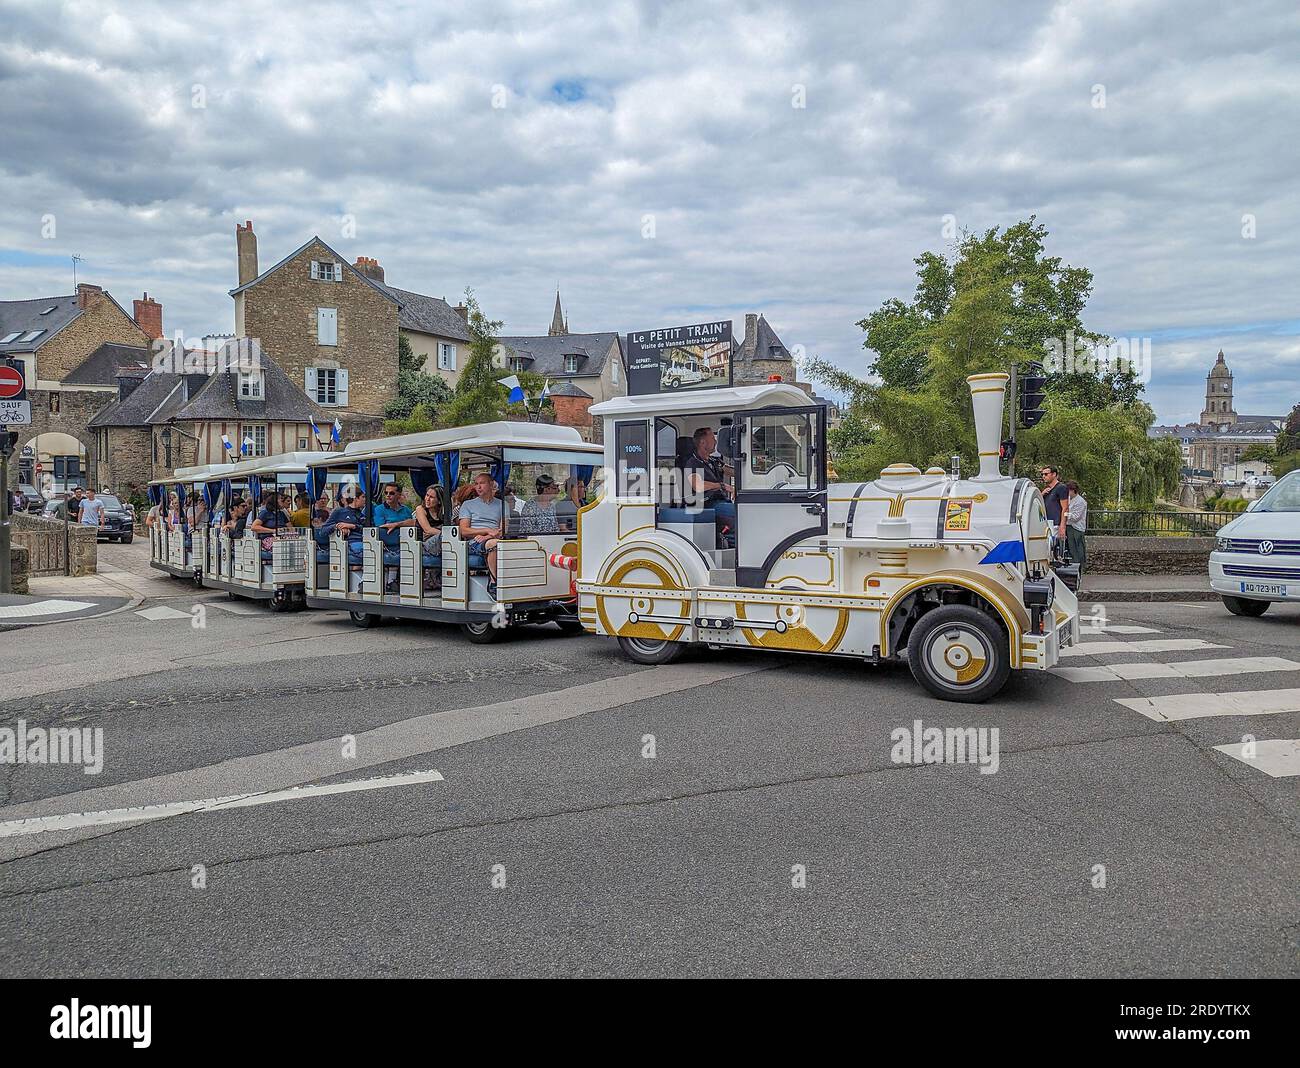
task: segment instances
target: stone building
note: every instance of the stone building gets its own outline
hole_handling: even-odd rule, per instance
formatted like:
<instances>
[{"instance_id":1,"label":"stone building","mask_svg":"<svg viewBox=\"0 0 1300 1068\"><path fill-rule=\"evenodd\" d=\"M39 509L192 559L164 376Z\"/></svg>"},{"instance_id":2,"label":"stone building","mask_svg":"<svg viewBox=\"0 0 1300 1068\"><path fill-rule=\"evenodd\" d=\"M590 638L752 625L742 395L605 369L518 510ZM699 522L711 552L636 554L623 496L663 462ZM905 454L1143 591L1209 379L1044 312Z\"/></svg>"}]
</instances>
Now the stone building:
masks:
<instances>
[{"instance_id":1,"label":"stone building","mask_svg":"<svg viewBox=\"0 0 1300 1068\"><path fill-rule=\"evenodd\" d=\"M1286 416L1248 415L1236 413L1233 395L1233 376L1226 363L1224 354L1221 349L1207 376L1204 406L1198 424L1153 426L1148 433L1154 438L1170 437L1179 441L1183 457L1185 477L1201 478L1216 482L1240 481L1243 469L1241 463L1243 454L1253 445L1272 446L1279 431L1284 427ZM1267 473L1261 463L1261 471L1251 473Z\"/></svg>"},{"instance_id":2,"label":"stone building","mask_svg":"<svg viewBox=\"0 0 1300 1068\"><path fill-rule=\"evenodd\" d=\"M25 379L32 410L32 425L18 428L18 462L10 465L11 482L24 481L53 491L74 484L102 484L96 469L99 459L88 424L95 414L117 396L114 368L119 364L137 364L148 359L150 342L162 335L162 306L147 295L135 302L135 316L130 315L100 286L81 283L74 293L42 298L0 302L0 358L19 368Z\"/></svg>"},{"instance_id":3,"label":"stone building","mask_svg":"<svg viewBox=\"0 0 1300 1068\"><path fill-rule=\"evenodd\" d=\"M733 370L732 379L734 385L766 384L772 375L780 375L784 382L796 383L796 369L790 352L762 314L748 312L745 316L745 331L743 340L736 345L733 354Z\"/></svg>"},{"instance_id":4,"label":"stone building","mask_svg":"<svg viewBox=\"0 0 1300 1068\"><path fill-rule=\"evenodd\" d=\"M625 362L621 336L616 332L573 333L568 330L567 317L562 313L558 292L551 326L545 336L502 336L497 339L496 359L503 371L531 372L551 381L551 394L555 397L558 384L570 383L596 403L627 394Z\"/></svg>"},{"instance_id":5,"label":"stone building","mask_svg":"<svg viewBox=\"0 0 1300 1068\"><path fill-rule=\"evenodd\" d=\"M103 483L128 495L152 479L169 475L178 467L220 463L255 456L294 451L315 450L327 442L333 414L311 401L279 367L267 360L259 371L186 374L149 369L143 374L124 373L118 377L118 398L90 422L102 460ZM223 435L232 443L233 449L225 449Z\"/></svg>"},{"instance_id":6,"label":"stone building","mask_svg":"<svg viewBox=\"0 0 1300 1068\"><path fill-rule=\"evenodd\" d=\"M358 257L353 267L380 285L399 305L398 321L399 333L406 338L414 354L422 360L426 372L454 386L467 357L470 338L467 322L469 309L462 303L453 308L445 299L387 286L383 267L374 258Z\"/></svg>"}]
</instances>

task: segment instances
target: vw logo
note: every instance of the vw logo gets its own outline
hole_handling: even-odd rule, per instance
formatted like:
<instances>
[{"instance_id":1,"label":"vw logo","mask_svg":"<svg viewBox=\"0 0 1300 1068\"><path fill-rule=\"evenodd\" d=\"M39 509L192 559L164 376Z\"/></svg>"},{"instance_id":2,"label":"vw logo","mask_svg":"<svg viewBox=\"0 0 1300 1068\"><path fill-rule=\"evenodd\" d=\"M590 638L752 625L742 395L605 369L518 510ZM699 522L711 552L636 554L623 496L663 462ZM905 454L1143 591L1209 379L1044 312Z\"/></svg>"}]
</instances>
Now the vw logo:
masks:
<instances>
[{"instance_id":1,"label":"vw logo","mask_svg":"<svg viewBox=\"0 0 1300 1068\"><path fill-rule=\"evenodd\" d=\"M1274 547L1273 541L1265 540L1260 542L1258 551L1262 555L1272 554Z\"/></svg>"}]
</instances>

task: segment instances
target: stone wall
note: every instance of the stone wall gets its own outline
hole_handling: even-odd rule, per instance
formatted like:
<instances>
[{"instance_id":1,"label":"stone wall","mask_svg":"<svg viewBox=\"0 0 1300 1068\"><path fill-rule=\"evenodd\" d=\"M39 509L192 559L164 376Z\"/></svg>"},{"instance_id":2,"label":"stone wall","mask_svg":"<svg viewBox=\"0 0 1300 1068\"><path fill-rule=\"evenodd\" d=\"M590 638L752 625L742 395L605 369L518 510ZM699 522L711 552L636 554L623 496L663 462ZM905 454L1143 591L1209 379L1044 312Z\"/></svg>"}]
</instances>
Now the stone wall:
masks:
<instances>
[{"instance_id":1,"label":"stone wall","mask_svg":"<svg viewBox=\"0 0 1300 1068\"><path fill-rule=\"evenodd\" d=\"M29 555L24 569L28 575L64 575L64 525L62 521L19 513L12 516L11 542L24 547ZM69 573L73 576L95 574L97 567L97 546L95 529L69 524L67 530L70 565Z\"/></svg>"},{"instance_id":2,"label":"stone wall","mask_svg":"<svg viewBox=\"0 0 1300 1068\"><path fill-rule=\"evenodd\" d=\"M334 367L348 370L349 402L346 411L360 414L381 415L387 402L396 398L398 327L398 306L344 264L342 282L314 280L309 276L312 259L336 262L336 257L323 245L313 240L303 251L240 295L244 336L257 339L265 355L276 362L300 390L305 387L307 367ZM337 346L322 346L317 343L317 308L337 308Z\"/></svg>"},{"instance_id":3,"label":"stone wall","mask_svg":"<svg viewBox=\"0 0 1300 1068\"><path fill-rule=\"evenodd\" d=\"M1215 544L1215 539L1208 537L1129 537L1089 535L1087 539L1087 573L1094 574L1180 575L1208 574L1209 555Z\"/></svg>"},{"instance_id":4,"label":"stone wall","mask_svg":"<svg viewBox=\"0 0 1300 1068\"><path fill-rule=\"evenodd\" d=\"M59 382L106 341L138 347L150 345L150 339L112 299L91 287L86 287L84 298L87 305L80 314L39 349L36 359L36 377L38 382Z\"/></svg>"},{"instance_id":5,"label":"stone wall","mask_svg":"<svg viewBox=\"0 0 1300 1068\"><path fill-rule=\"evenodd\" d=\"M83 484L99 484L99 475L97 470L98 452L94 432L86 429L90 419L116 399L116 390L41 390L29 390L32 415L32 425L14 428L19 434L15 457L23 446L30 444L37 435L56 432L67 434L79 441L87 449L82 479ZM18 462L10 460L10 484L17 484ZM47 470L43 474L53 474Z\"/></svg>"},{"instance_id":6,"label":"stone wall","mask_svg":"<svg viewBox=\"0 0 1300 1068\"><path fill-rule=\"evenodd\" d=\"M28 578L28 551L26 546L11 542L10 552L11 584L11 592L15 594L25 594L29 593Z\"/></svg>"}]
</instances>

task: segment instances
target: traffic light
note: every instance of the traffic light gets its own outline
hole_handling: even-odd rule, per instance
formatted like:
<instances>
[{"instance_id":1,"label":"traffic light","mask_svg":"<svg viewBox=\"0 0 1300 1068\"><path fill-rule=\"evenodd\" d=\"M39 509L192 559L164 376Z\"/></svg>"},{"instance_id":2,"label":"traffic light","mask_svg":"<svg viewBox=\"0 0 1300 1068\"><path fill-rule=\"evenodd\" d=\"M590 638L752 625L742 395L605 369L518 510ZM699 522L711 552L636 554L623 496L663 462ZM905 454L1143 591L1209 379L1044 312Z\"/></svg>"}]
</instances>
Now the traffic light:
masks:
<instances>
[{"instance_id":1,"label":"traffic light","mask_svg":"<svg viewBox=\"0 0 1300 1068\"><path fill-rule=\"evenodd\" d=\"M1009 439L1001 442L999 450L999 457L1000 461L1013 461L1016 454L1017 448L1017 441Z\"/></svg>"},{"instance_id":2,"label":"traffic light","mask_svg":"<svg viewBox=\"0 0 1300 1068\"><path fill-rule=\"evenodd\" d=\"M1031 362L1021 366L1018 377L1019 417L1020 425L1025 428L1031 428L1040 422L1044 414L1042 407L1045 399L1047 379L1041 363Z\"/></svg>"}]
</instances>

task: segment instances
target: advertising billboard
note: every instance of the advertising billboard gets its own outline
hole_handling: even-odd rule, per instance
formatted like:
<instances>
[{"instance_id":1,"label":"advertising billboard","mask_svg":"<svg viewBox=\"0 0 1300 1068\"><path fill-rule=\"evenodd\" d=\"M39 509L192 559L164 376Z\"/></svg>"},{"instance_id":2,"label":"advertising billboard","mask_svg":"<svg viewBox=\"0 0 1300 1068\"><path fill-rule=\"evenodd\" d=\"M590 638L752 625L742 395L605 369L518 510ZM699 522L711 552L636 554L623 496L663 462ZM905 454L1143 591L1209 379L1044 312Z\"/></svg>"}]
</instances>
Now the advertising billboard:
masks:
<instances>
[{"instance_id":1,"label":"advertising billboard","mask_svg":"<svg viewBox=\"0 0 1300 1068\"><path fill-rule=\"evenodd\" d=\"M708 323L630 332L627 336L626 351L629 393L634 395L729 386L732 380L732 325L730 321Z\"/></svg>"}]
</instances>

